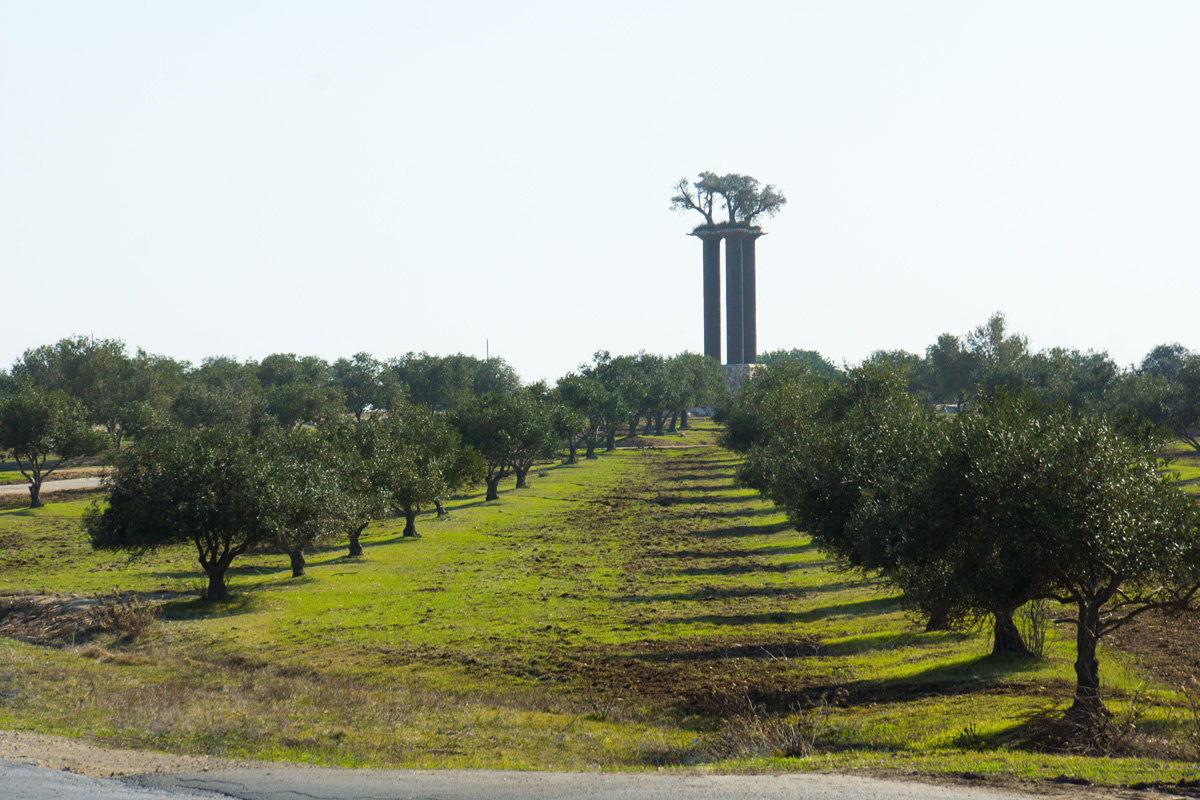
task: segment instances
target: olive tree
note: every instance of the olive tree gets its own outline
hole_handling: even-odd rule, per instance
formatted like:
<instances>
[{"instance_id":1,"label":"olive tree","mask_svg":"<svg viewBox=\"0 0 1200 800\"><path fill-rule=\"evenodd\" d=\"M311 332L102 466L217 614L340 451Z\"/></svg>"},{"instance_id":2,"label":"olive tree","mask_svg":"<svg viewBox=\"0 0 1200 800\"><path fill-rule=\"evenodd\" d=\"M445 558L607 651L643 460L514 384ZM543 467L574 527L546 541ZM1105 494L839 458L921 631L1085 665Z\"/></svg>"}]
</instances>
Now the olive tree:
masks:
<instances>
[{"instance_id":1,"label":"olive tree","mask_svg":"<svg viewBox=\"0 0 1200 800\"><path fill-rule=\"evenodd\" d=\"M403 533L404 537L419 537L416 528L416 517L423 506L434 505L455 488L475 477L477 461L464 450L460 435L451 425L423 407L408 406L390 414L379 422L371 468L387 502L405 515L406 523Z\"/></svg>"},{"instance_id":2,"label":"olive tree","mask_svg":"<svg viewBox=\"0 0 1200 800\"><path fill-rule=\"evenodd\" d=\"M527 388L533 394L536 401L543 407L542 412L549 417L549 424L554 436L564 445L567 452L566 464L575 464L578 460L577 455L579 446L590 430L594 439L595 426L591 424L585 414L565 401L557 387L551 389L543 382Z\"/></svg>"},{"instance_id":3,"label":"olive tree","mask_svg":"<svg viewBox=\"0 0 1200 800\"><path fill-rule=\"evenodd\" d=\"M227 357L207 358L199 367L186 372L182 386L170 405L170 417L177 424L187 429L218 426L257 430L276 423L268 413L263 388L257 374L257 365L252 362L242 363Z\"/></svg>"},{"instance_id":4,"label":"olive tree","mask_svg":"<svg viewBox=\"0 0 1200 800\"><path fill-rule=\"evenodd\" d=\"M404 400L405 391L395 372L365 352L359 352L350 359L343 358L335 361L331 367L331 376L333 383L340 391L345 402L345 409L360 421L367 410L390 410Z\"/></svg>"},{"instance_id":5,"label":"olive tree","mask_svg":"<svg viewBox=\"0 0 1200 800\"><path fill-rule=\"evenodd\" d=\"M831 376L837 374L839 370L837 366L821 355L818 351L795 348L789 350L781 349L760 353L757 358L757 363L773 369L784 364L793 363L806 365L816 372Z\"/></svg>"},{"instance_id":6,"label":"olive tree","mask_svg":"<svg viewBox=\"0 0 1200 800\"><path fill-rule=\"evenodd\" d=\"M905 598L928 615L930 630L946 626L960 609L948 607L944 596L926 591L921 580L941 551L913 546L904 561L899 558L906 534L928 535L919 520L925 506L923 476L936 456L931 446L937 419L907 392L905 374L888 363L868 362L840 377L827 377L797 363L788 374L767 374L760 385L757 380L734 402L726 442L748 453L740 472L741 479L783 508L796 529L809 533L818 546L845 565L879 573L905 590ZM923 563L923 569L911 570L914 563Z\"/></svg>"},{"instance_id":7,"label":"olive tree","mask_svg":"<svg viewBox=\"0 0 1200 800\"><path fill-rule=\"evenodd\" d=\"M527 476L534 464L553 457L557 449L559 438L556 426L556 413L561 406L545 389L544 385L538 384L526 388L508 398L510 426L508 430L509 456L517 489L527 488Z\"/></svg>"},{"instance_id":8,"label":"olive tree","mask_svg":"<svg viewBox=\"0 0 1200 800\"><path fill-rule=\"evenodd\" d=\"M584 444L586 459L596 458L595 452L603 420L598 410L600 397L603 389L599 382L577 373L570 373L558 379L556 386L557 394L562 404L579 416L579 425L574 437L574 442ZM573 449L570 457L574 458L575 454Z\"/></svg>"},{"instance_id":9,"label":"olive tree","mask_svg":"<svg viewBox=\"0 0 1200 800\"><path fill-rule=\"evenodd\" d=\"M13 383L0 397L0 451L11 451L21 473L29 483L30 507L37 508L43 505L40 494L44 480L57 469L103 451L106 445L105 437L92 429L79 402L60 391L43 390L27 384Z\"/></svg>"},{"instance_id":10,"label":"olive tree","mask_svg":"<svg viewBox=\"0 0 1200 800\"><path fill-rule=\"evenodd\" d=\"M164 428L148 434L117 456L108 480L108 500L105 507L93 503L84 520L94 549L125 549L137 554L176 544L193 544L199 561L209 581L204 597L211 601L224 601L229 597L225 576L234 559L271 539L274 529L263 516L263 455L248 432L226 427L208 427L190 431Z\"/></svg>"},{"instance_id":11,"label":"olive tree","mask_svg":"<svg viewBox=\"0 0 1200 800\"><path fill-rule=\"evenodd\" d=\"M340 418L327 421L317 429L323 440L325 452L339 473L349 505L344 529L348 539L348 556L355 557L363 555L361 536L372 521L383 518L389 511L382 479L375 455L380 446L382 417L370 416L360 421Z\"/></svg>"},{"instance_id":12,"label":"olive tree","mask_svg":"<svg viewBox=\"0 0 1200 800\"><path fill-rule=\"evenodd\" d=\"M256 374L261 387L266 410L283 429L291 429L303 424L315 424L342 412L345 402L340 389L333 381L329 365L322 359L312 356L299 357L289 353L269 355L257 365Z\"/></svg>"},{"instance_id":13,"label":"olive tree","mask_svg":"<svg viewBox=\"0 0 1200 800\"><path fill-rule=\"evenodd\" d=\"M694 183L683 177L674 186L676 193L670 200L672 210L695 211L701 214L706 222L700 227L713 229L721 227L752 226L760 216L774 217L787 202L786 198L773 184L761 185L758 180L750 176L731 173L722 175L711 172L701 172ZM717 222L714 215L714 207L718 200L725 206L726 218L724 222Z\"/></svg>"},{"instance_id":14,"label":"olive tree","mask_svg":"<svg viewBox=\"0 0 1200 800\"><path fill-rule=\"evenodd\" d=\"M702 406L718 406L729 398L726 377L718 361L710 356L687 352L683 352L668 359L666 363L668 388L673 409L670 430L688 429L688 408Z\"/></svg>"},{"instance_id":15,"label":"olive tree","mask_svg":"<svg viewBox=\"0 0 1200 800\"><path fill-rule=\"evenodd\" d=\"M629 359L614 359L609 352L601 350L594 354L592 363L580 366L580 376L590 383L585 389L588 418L597 420L598 430L604 437L606 451L611 452L616 448L616 431L631 411L624 386L627 376L625 367ZM593 452L585 457L595 457Z\"/></svg>"},{"instance_id":16,"label":"olive tree","mask_svg":"<svg viewBox=\"0 0 1200 800\"><path fill-rule=\"evenodd\" d=\"M77 401L89 423L104 427L118 447L124 434L123 417L140 399L132 378L132 366L122 341L79 336L63 339L54 344L27 350L13 366L12 373L16 379L45 391L61 391Z\"/></svg>"},{"instance_id":17,"label":"olive tree","mask_svg":"<svg viewBox=\"0 0 1200 800\"><path fill-rule=\"evenodd\" d=\"M1020 521L1008 534L1016 538L1011 549L1026 551L1025 558L1041 564L1041 569L1028 575L1030 595L1059 601L1075 612L1062 621L1074 626L1076 635L1076 684L1071 716L1089 719L1107 713L1100 699L1100 678L1097 645L1102 637L1150 609L1192 607L1200 584L1200 523L1195 505L1161 471L1154 455L1115 432L1104 418L1070 413L1025 412L1014 423L1036 430L1020 476L1028 487L1021 503L1010 484L993 484L990 494L996 506ZM988 437L994 449L998 449L997 437ZM985 464L994 457L981 452Z\"/></svg>"},{"instance_id":18,"label":"olive tree","mask_svg":"<svg viewBox=\"0 0 1200 800\"><path fill-rule=\"evenodd\" d=\"M288 555L293 577L304 576L306 563L304 551L308 548L339 536L354 518L357 509L355 499L345 484L344 474L339 470L337 455L328 448L328 439L312 428L302 428L284 432L266 431L257 437L255 444L261 454L261 476L260 515L269 530L270 542Z\"/></svg>"},{"instance_id":19,"label":"olive tree","mask_svg":"<svg viewBox=\"0 0 1200 800\"><path fill-rule=\"evenodd\" d=\"M445 356L411 352L389 362L388 368L397 380L407 387L409 399L412 403L425 406L432 411L455 411L474 397L489 393L506 394L516 391L520 385L519 379L512 367L500 358L481 359L461 353Z\"/></svg>"},{"instance_id":20,"label":"olive tree","mask_svg":"<svg viewBox=\"0 0 1200 800\"><path fill-rule=\"evenodd\" d=\"M903 390L903 377L885 365L868 363L849 372L844 382L809 380L756 389L759 426L742 424L734 433L749 445L741 477L783 507L797 528L810 532L819 546L847 565L880 572L934 619L987 613L993 620L993 653L1029 655L1013 621L1013 612L1028 600L1053 599L1075 610L1061 621L1076 627L1076 684L1072 717L1103 716L1096 643L1106 634L1149 609L1190 607L1200 587L1200 523L1195 505L1161 473L1152 451L1116 432L1106 419L1060 407L1051 410L1031 396L984 396L951 420L936 418Z\"/></svg>"},{"instance_id":21,"label":"olive tree","mask_svg":"<svg viewBox=\"0 0 1200 800\"><path fill-rule=\"evenodd\" d=\"M1162 472L1153 450L1118 433L1107 419L1066 409L1049 409L1031 397L986 397L952 423L938 473L931 478L930 515L950 523L956 536L944 540L957 568L946 583L977 602L983 594L1011 605L1027 599L1051 599L1074 611L1058 621L1074 626L1076 645L1076 684L1070 716L1083 721L1107 714L1101 699L1097 645L1102 637L1150 609L1192 607L1200 582L1200 522L1195 505Z\"/></svg>"},{"instance_id":22,"label":"olive tree","mask_svg":"<svg viewBox=\"0 0 1200 800\"><path fill-rule=\"evenodd\" d=\"M553 454L556 443L551 417L545 406L528 392L511 394L484 394L468 402L454 414L453 420L465 443L478 452L484 463L486 500L498 500L498 483L510 475L517 475L516 488L525 488L527 474L533 463Z\"/></svg>"}]
</instances>

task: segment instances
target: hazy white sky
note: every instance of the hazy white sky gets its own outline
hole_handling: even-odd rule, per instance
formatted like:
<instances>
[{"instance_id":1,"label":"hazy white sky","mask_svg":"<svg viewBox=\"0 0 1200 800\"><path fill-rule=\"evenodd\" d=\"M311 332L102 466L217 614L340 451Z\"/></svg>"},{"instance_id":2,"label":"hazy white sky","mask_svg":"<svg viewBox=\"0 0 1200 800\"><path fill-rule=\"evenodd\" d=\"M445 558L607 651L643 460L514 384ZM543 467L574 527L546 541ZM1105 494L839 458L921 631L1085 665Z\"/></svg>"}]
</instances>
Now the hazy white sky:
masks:
<instances>
[{"instance_id":1,"label":"hazy white sky","mask_svg":"<svg viewBox=\"0 0 1200 800\"><path fill-rule=\"evenodd\" d=\"M702 350L699 241L685 235L698 220L668 211L672 183L703 170L747 173L783 188L790 202L758 245L759 346L814 348L836 361L857 361L878 347L921 350L942 332L964 333L998 309L1037 347L1106 348L1120 364L1136 361L1155 344L1177 340L1200 349L1200 102L1200 4L1192 2L695 2L489 2L0 0L0 259L5 277L0 365L27 349L72 334L95 334L192 361L217 354L259 358L277 350L335 358L365 349L383 358L412 350L502 354L528 379L555 378L603 347L616 352Z\"/></svg>"}]
</instances>

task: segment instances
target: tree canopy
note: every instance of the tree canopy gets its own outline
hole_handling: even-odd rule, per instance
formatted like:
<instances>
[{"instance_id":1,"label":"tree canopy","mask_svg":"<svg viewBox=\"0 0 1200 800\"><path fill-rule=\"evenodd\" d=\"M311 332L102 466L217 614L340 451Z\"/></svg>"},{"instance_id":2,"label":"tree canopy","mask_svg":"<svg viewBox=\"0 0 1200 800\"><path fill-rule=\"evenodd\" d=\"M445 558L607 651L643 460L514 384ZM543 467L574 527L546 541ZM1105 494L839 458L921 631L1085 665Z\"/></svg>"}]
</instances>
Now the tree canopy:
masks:
<instances>
[{"instance_id":1,"label":"tree canopy","mask_svg":"<svg viewBox=\"0 0 1200 800\"><path fill-rule=\"evenodd\" d=\"M251 434L228 427L209 427L191 431L164 428L147 436L117 456L111 476L107 504L103 509L94 504L85 520L93 547L100 549L126 549L138 554L172 544L191 544L196 547L198 559L208 578L206 598L215 602L229 598L224 576L235 558L270 539L275 529L263 515L262 455Z\"/></svg>"},{"instance_id":2,"label":"tree canopy","mask_svg":"<svg viewBox=\"0 0 1200 800\"><path fill-rule=\"evenodd\" d=\"M28 384L15 383L0 394L0 452L10 451L16 460L19 470L29 483L30 508L43 506L40 494L43 481L58 468L84 457L96 455L105 448L105 438L91 428L79 403L62 391L41 389Z\"/></svg>"},{"instance_id":3,"label":"tree canopy","mask_svg":"<svg viewBox=\"0 0 1200 800\"><path fill-rule=\"evenodd\" d=\"M681 211L696 211L704 217L704 223L696 230L707 229L715 230L725 227L752 227L760 216L774 217L788 200L773 184L761 185L759 181L751 176L736 174L718 175L712 172L702 172L694 182L683 177L674 186L676 193L671 199L671 209ZM726 219L718 223L714 210L718 202L724 206Z\"/></svg>"},{"instance_id":4,"label":"tree canopy","mask_svg":"<svg viewBox=\"0 0 1200 800\"><path fill-rule=\"evenodd\" d=\"M1153 450L1120 434L1104 416L1046 404L1031 394L981 395L968 409L951 418L937 418L906 389L906 376L895 364L875 359L849 371L844 378L819 377L806 370L753 382L735 403L727 442L748 452L741 478L781 506L795 526L843 564L883 573L934 620L988 613L994 621L994 652L1028 655L1012 617L1017 607L1036 598L1060 601L1077 612L1068 619L1078 632L1074 715L1102 716L1096 644L1102 636L1148 609L1187 606L1200 588L1200 522L1195 505L1161 473Z\"/></svg>"}]
</instances>

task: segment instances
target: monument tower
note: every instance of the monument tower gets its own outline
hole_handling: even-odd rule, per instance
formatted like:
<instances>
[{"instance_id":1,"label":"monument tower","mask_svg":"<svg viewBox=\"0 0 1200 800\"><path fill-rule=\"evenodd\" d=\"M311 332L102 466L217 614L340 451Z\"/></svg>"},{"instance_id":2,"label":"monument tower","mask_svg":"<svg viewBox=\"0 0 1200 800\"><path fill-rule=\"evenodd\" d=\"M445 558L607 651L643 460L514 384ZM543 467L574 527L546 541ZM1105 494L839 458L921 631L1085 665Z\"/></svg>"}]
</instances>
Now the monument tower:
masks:
<instances>
[{"instance_id":1,"label":"monument tower","mask_svg":"<svg viewBox=\"0 0 1200 800\"><path fill-rule=\"evenodd\" d=\"M706 220L689 234L701 239L703 246L703 316L704 354L721 361L721 323L720 250L723 241L725 248L726 340L726 365L754 364L757 360L756 324L756 240L765 233L753 222L761 215L774 216L787 201L783 194L770 185L762 186L753 177L734 174L720 176L706 171L693 183L684 178L676 184L677 193L671 200L672 209L698 211ZM726 207L727 219L718 223L714 217L714 207L719 200Z\"/></svg>"}]
</instances>

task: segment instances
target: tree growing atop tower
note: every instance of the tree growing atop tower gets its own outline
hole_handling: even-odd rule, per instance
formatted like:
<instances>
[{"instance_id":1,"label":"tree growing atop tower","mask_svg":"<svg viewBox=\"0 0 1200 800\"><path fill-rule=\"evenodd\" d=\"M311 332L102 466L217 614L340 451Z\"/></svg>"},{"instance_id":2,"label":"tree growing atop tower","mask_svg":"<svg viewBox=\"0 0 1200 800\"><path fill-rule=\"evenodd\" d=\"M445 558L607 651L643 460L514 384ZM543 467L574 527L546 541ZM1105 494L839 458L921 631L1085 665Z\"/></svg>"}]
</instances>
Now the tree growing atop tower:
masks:
<instances>
[{"instance_id":1,"label":"tree growing atop tower","mask_svg":"<svg viewBox=\"0 0 1200 800\"><path fill-rule=\"evenodd\" d=\"M705 221L698 229L717 229L725 227L752 227L761 216L774 217L787 202L784 194L771 184L761 185L759 181L751 176L736 174L718 175L712 172L701 172L696 181L690 181L685 177L680 179L675 186L676 193L671 199L671 209L681 211L696 211L704 217ZM726 214L726 220L718 222L715 216L719 207L723 204Z\"/></svg>"}]
</instances>

